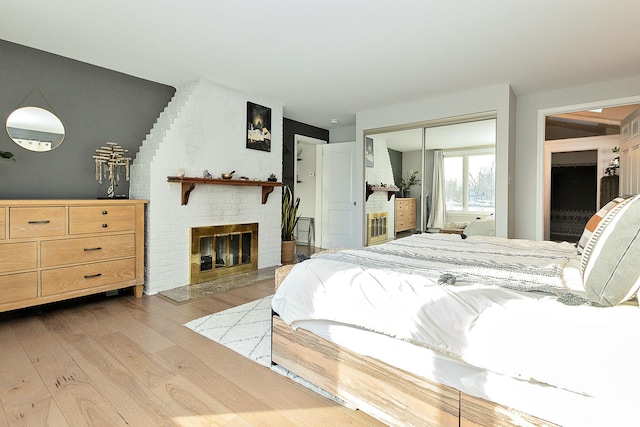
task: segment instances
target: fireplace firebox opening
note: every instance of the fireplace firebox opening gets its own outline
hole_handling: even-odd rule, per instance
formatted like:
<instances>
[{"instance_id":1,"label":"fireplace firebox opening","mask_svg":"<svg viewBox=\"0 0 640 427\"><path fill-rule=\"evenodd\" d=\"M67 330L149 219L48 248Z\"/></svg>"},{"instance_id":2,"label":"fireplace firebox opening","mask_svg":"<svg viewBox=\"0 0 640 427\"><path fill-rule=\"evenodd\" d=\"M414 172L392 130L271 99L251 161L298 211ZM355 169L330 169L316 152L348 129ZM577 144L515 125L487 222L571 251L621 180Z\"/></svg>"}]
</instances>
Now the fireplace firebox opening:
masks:
<instances>
[{"instance_id":1,"label":"fireplace firebox opening","mask_svg":"<svg viewBox=\"0 0 640 427\"><path fill-rule=\"evenodd\" d=\"M258 260L258 223L237 224L213 226L191 227L190 285L250 271L257 270Z\"/></svg>"}]
</instances>

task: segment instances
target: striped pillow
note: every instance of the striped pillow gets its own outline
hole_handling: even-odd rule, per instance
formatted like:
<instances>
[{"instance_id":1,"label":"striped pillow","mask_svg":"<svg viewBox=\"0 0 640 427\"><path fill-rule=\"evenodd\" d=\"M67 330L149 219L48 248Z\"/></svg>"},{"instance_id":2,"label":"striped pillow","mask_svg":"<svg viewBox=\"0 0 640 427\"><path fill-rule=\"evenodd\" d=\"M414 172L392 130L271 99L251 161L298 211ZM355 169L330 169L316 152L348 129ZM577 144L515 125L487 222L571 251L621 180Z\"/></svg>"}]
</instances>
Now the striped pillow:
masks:
<instances>
[{"instance_id":1,"label":"striped pillow","mask_svg":"<svg viewBox=\"0 0 640 427\"><path fill-rule=\"evenodd\" d=\"M603 306L614 306L633 297L640 287L640 194L619 203L601 220L588 241L581 256L580 270L588 300Z\"/></svg>"},{"instance_id":2,"label":"striped pillow","mask_svg":"<svg viewBox=\"0 0 640 427\"><path fill-rule=\"evenodd\" d=\"M626 196L624 197L617 197L610 201L597 212L590 218L586 225L579 241L577 245L577 253L582 254L587 243L589 239L598 225L605 216L611 210L630 196Z\"/></svg>"}]
</instances>

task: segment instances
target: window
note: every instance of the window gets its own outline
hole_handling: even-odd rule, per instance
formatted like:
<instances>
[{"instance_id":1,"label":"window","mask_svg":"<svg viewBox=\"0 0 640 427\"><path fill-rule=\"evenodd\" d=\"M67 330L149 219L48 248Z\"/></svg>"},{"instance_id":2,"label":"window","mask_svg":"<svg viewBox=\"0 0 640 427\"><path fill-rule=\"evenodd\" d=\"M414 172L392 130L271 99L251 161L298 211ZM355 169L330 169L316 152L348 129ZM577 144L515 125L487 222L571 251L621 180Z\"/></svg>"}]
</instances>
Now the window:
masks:
<instances>
[{"instance_id":1,"label":"window","mask_svg":"<svg viewBox=\"0 0 640 427\"><path fill-rule=\"evenodd\" d=\"M493 149L469 152L445 152L444 166L446 210L452 212L467 212L471 213L482 212L493 213L495 208L495 154Z\"/></svg>"}]
</instances>

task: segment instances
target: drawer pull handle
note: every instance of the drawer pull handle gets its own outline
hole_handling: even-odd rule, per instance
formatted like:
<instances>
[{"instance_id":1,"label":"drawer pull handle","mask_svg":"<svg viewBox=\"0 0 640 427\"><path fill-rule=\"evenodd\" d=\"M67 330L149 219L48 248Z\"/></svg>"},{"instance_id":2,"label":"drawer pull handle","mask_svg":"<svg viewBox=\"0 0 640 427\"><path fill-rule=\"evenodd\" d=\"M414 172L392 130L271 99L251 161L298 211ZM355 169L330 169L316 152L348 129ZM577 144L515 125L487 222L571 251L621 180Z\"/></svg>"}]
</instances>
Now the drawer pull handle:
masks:
<instances>
[{"instance_id":1,"label":"drawer pull handle","mask_svg":"<svg viewBox=\"0 0 640 427\"><path fill-rule=\"evenodd\" d=\"M85 279L100 277L101 275L101 273L96 273L98 274L89 275L85 275L84 278Z\"/></svg>"},{"instance_id":2,"label":"drawer pull handle","mask_svg":"<svg viewBox=\"0 0 640 427\"><path fill-rule=\"evenodd\" d=\"M103 228L107 228L108 226L108 224L104 223L102 225Z\"/></svg>"},{"instance_id":3,"label":"drawer pull handle","mask_svg":"<svg viewBox=\"0 0 640 427\"><path fill-rule=\"evenodd\" d=\"M88 252L91 251L97 251L103 249L100 247L96 247L92 248L84 248L84 251Z\"/></svg>"},{"instance_id":4,"label":"drawer pull handle","mask_svg":"<svg viewBox=\"0 0 640 427\"><path fill-rule=\"evenodd\" d=\"M29 224L47 224L51 222L48 220L41 220L39 221L28 221Z\"/></svg>"},{"instance_id":5,"label":"drawer pull handle","mask_svg":"<svg viewBox=\"0 0 640 427\"><path fill-rule=\"evenodd\" d=\"M108 211L107 210L103 210L102 213L104 215L108 214Z\"/></svg>"}]
</instances>

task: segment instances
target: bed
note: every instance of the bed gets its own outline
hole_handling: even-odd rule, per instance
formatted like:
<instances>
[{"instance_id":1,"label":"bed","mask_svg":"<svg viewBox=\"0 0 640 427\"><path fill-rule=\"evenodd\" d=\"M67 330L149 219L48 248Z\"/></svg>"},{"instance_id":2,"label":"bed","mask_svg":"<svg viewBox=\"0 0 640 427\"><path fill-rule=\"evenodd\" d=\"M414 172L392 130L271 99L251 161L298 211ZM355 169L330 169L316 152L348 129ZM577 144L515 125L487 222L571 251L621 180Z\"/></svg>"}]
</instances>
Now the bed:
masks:
<instances>
[{"instance_id":1,"label":"bed","mask_svg":"<svg viewBox=\"0 0 640 427\"><path fill-rule=\"evenodd\" d=\"M419 234L368 248L325 251L305 261L276 271L276 291L273 300L272 360L389 425L477 426L492 425L559 425L566 426L637 425L634 409L640 399L640 309L635 296L640 286L640 200L639 196L614 199L590 220L578 245L476 236L465 239L449 234Z\"/></svg>"}]
</instances>

